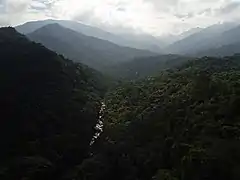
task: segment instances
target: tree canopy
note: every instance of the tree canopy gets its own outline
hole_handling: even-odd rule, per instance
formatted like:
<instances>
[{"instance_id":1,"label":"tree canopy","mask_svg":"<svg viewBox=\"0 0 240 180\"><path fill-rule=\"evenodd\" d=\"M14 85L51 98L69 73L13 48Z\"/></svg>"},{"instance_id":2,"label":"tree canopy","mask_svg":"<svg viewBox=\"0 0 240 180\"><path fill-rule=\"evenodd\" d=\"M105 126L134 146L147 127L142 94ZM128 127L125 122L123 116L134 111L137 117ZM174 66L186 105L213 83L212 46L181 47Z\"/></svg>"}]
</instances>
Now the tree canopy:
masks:
<instances>
[{"instance_id":1,"label":"tree canopy","mask_svg":"<svg viewBox=\"0 0 240 180\"><path fill-rule=\"evenodd\" d=\"M94 148L94 156L86 160L80 167L78 175L79 179L91 179L147 180L151 179L156 180L176 180L229 179L234 180L240 178L239 170L240 166L240 158L239 153L240 147L240 143L239 139L240 135L240 116L238 108L240 104L240 56L236 55L231 57L227 57L222 59L206 57L195 61L190 61L174 71L166 71L157 76L136 82L126 83L121 85L115 90L107 94L106 98L105 127L103 135Z\"/></svg>"},{"instance_id":2,"label":"tree canopy","mask_svg":"<svg viewBox=\"0 0 240 180\"><path fill-rule=\"evenodd\" d=\"M0 28L0 52L1 56L0 65L0 80L1 84L0 93L1 112L0 131L0 141L1 145L0 156L0 173L1 179L49 179L61 177L73 166L81 162L84 157L88 155L89 144L94 133L94 127L98 119L98 110L101 105L101 101L106 87L101 82L101 74L87 67L80 64L76 64L62 57L40 45L29 41L23 36L19 34L12 28Z\"/></svg>"},{"instance_id":3,"label":"tree canopy","mask_svg":"<svg viewBox=\"0 0 240 180\"><path fill-rule=\"evenodd\" d=\"M31 42L11 28L0 28L0 80L1 84L0 93L1 112L0 131L0 178L8 180L22 179L33 180L76 180L185 180L236 180L240 179L240 114L239 110L240 102L240 56L236 55L223 58L213 58L207 57L189 61L177 67L160 72L155 76L129 82L123 81L115 83L108 91L105 79L101 74L81 64L74 63L36 43ZM90 146L99 118L104 120L103 134ZM99 108L104 101L105 108ZM185 61L183 56L181 62Z\"/></svg>"}]
</instances>

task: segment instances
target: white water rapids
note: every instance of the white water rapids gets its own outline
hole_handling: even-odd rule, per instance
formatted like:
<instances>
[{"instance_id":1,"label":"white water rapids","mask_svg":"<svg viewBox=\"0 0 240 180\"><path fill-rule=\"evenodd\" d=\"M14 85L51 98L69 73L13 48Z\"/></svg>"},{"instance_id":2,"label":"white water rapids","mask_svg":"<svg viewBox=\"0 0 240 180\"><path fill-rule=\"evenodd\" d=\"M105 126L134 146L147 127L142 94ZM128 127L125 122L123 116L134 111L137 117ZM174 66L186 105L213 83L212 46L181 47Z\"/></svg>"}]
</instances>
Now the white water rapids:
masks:
<instances>
[{"instance_id":1,"label":"white water rapids","mask_svg":"<svg viewBox=\"0 0 240 180\"><path fill-rule=\"evenodd\" d=\"M98 121L95 127L96 132L91 141L90 146L92 146L99 137L103 131L103 114L106 107L105 103L103 102L102 101L101 107L99 113Z\"/></svg>"}]
</instances>

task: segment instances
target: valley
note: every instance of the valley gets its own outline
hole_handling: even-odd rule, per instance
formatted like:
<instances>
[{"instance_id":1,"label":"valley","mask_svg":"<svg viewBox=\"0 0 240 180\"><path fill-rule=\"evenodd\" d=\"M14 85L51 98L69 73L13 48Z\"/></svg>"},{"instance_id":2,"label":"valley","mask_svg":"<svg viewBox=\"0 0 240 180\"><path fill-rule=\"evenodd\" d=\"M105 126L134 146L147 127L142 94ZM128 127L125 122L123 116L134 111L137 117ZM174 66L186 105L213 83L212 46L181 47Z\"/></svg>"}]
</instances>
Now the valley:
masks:
<instances>
[{"instance_id":1,"label":"valley","mask_svg":"<svg viewBox=\"0 0 240 180\"><path fill-rule=\"evenodd\" d=\"M195 28L178 35L167 38L133 34L115 34L96 27L66 20L45 20L25 23L16 27L6 27L0 28L0 78L1 82L0 95L1 110L0 135L1 148L0 153L0 177L4 180L113 180L227 180L239 180L240 160L240 115L239 111L240 99L240 42L239 25L235 23L220 23L204 28Z\"/></svg>"}]
</instances>

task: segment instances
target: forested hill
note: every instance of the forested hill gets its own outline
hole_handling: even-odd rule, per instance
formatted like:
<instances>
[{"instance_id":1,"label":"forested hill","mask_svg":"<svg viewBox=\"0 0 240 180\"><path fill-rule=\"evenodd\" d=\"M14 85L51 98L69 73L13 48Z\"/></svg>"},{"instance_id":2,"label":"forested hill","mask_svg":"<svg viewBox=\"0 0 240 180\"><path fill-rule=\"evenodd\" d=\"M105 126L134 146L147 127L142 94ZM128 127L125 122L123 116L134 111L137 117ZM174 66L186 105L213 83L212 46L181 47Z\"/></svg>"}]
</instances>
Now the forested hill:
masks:
<instances>
[{"instance_id":1,"label":"forested hill","mask_svg":"<svg viewBox=\"0 0 240 180\"><path fill-rule=\"evenodd\" d=\"M165 70L152 77L148 77L138 81L126 82L119 81L116 86L107 92L103 75L81 64L77 64L60 56L41 45L30 41L24 36L18 33L12 28L0 28L0 80L1 84L0 93L1 112L0 131L0 179L8 180L121 180L240 180L240 114L239 110L240 102L240 55L236 55L222 58L212 58L206 57L186 62L176 68ZM96 132L99 118L103 121L103 131L98 139L90 146L91 141ZM177 65L175 57L171 55L173 66ZM154 58L149 58L153 63L159 60ZM183 56L181 62L186 60ZM157 69L152 68L156 73Z\"/></svg>"},{"instance_id":2,"label":"forested hill","mask_svg":"<svg viewBox=\"0 0 240 180\"><path fill-rule=\"evenodd\" d=\"M105 69L105 73L109 74L111 76L119 79L128 80L133 80L145 78L149 76L154 76L159 74L163 70L175 68L186 62L190 59L189 57L171 54L167 55L163 55L147 57L137 58L133 59L132 61L120 63L118 64Z\"/></svg>"},{"instance_id":3,"label":"forested hill","mask_svg":"<svg viewBox=\"0 0 240 180\"><path fill-rule=\"evenodd\" d=\"M94 156L84 161L79 168L78 175L80 179L102 180L106 179L125 180L194 180L214 180L212 179L224 180L228 179L235 180L240 179L240 156L238 152L240 151L240 114L239 110L240 102L240 56L236 55L231 57L226 57L222 59L216 58L205 58L189 62L177 70L163 72L156 77L140 81L123 84L107 94L106 99L105 126L104 132L101 138L95 146L95 151Z\"/></svg>"},{"instance_id":4,"label":"forested hill","mask_svg":"<svg viewBox=\"0 0 240 180\"><path fill-rule=\"evenodd\" d=\"M207 51L203 51L196 54L194 55L200 57L204 55L205 56L221 57L225 56L229 56L240 52L240 42L236 42L238 43L234 43L229 45L225 45L218 48L208 49Z\"/></svg>"},{"instance_id":5,"label":"forested hill","mask_svg":"<svg viewBox=\"0 0 240 180\"><path fill-rule=\"evenodd\" d=\"M0 131L0 140L1 144L0 155L0 179L29 179L34 180L41 179L58 179L64 176L76 164L80 163L88 153L89 145L94 133L94 127L97 121L101 98L103 97L105 89L101 82L101 75L93 70L79 64L76 64L69 60L67 60L39 44L28 41L26 37L18 33L12 28L0 28L0 80L1 84L0 93L1 112Z\"/></svg>"}]
</instances>

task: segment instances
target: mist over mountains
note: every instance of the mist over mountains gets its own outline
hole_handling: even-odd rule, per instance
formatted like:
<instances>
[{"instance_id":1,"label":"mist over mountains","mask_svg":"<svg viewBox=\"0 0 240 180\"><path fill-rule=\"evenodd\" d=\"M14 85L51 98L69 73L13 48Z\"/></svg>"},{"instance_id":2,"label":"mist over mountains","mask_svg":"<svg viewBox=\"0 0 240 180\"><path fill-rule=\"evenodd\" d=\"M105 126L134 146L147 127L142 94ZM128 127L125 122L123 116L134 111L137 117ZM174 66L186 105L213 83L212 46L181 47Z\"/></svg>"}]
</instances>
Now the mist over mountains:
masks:
<instances>
[{"instance_id":1,"label":"mist over mountains","mask_svg":"<svg viewBox=\"0 0 240 180\"><path fill-rule=\"evenodd\" d=\"M159 37L156 37L144 34L135 34L131 33L125 34L116 34L105 31L99 28L87 25L82 24L77 22L64 20L45 20L41 21L28 22L22 25L15 27L19 32L25 34L29 34L42 27L49 24L53 24L57 23L64 27L75 31L85 35L95 37L100 39L109 41L113 43L121 46L130 47L138 49L143 49L152 51L159 54L169 54L167 53L176 54L198 54L202 51L204 57L204 52L210 49L214 49L219 48L227 45L236 44L238 40L236 37L238 36L239 28L237 23L228 23L216 24L206 28L194 28L182 33L178 35L171 35Z\"/></svg>"},{"instance_id":2,"label":"mist over mountains","mask_svg":"<svg viewBox=\"0 0 240 180\"><path fill-rule=\"evenodd\" d=\"M99 70L103 70L107 66L108 66L123 62L136 58L140 57L153 56L157 54L146 50L140 50L132 48L124 47L115 44L108 41L97 38L90 36L88 36L64 27L56 23L54 24L49 24L40 28L29 34L26 36L33 41L41 43L50 49L58 53L63 55L68 58L74 60L74 61L83 63L91 67Z\"/></svg>"},{"instance_id":3,"label":"mist over mountains","mask_svg":"<svg viewBox=\"0 0 240 180\"><path fill-rule=\"evenodd\" d=\"M240 180L240 17L240 0L0 0L0 105L1 109L0 132L0 180Z\"/></svg>"},{"instance_id":4,"label":"mist over mountains","mask_svg":"<svg viewBox=\"0 0 240 180\"><path fill-rule=\"evenodd\" d=\"M161 47L162 41L152 36L148 35L143 36L139 35L130 34L126 35L119 35L108 32L105 31L96 27L91 26L72 21L62 20L42 20L44 21L39 21L29 22L24 24L17 27L16 28L20 33L27 34L31 33L36 30L46 25L51 24L57 23L64 27L68 28L85 35L94 37L112 42L121 46L131 47L139 49L144 49L151 50L151 51L159 53L161 51Z\"/></svg>"},{"instance_id":5,"label":"mist over mountains","mask_svg":"<svg viewBox=\"0 0 240 180\"><path fill-rule=\"evenodd\" d=\"M240 52L239 48L240 40L240 26L236 23L221 23L210 26L206 28L193 28L181 34L156 37L144 34L116 34L105 31L99 28L72 21L62 20L45 20L39 21L28 22L15 28L20 33L27 35L29 39L42 44L48 48L76 62L80 62L100 71L115 74L130 74L142 77L141 73L143 68L146 75L151 75L154 70L149 67L154 67L155 69L172 67L170 64L177 64L178 58L173 59L177 62L171 63L166 67L163 65L167 57L179 57L179 62L181 62L181 56L188 57L219 56L233 55ZM171 56L165 56L169 54Z\"/></svg>"},{"instance_id":6,"label":"mist over mountains","mask_svg":"<svg viewBox=\"0 0 240 180\"><path fill-rule=\"evenodd\" d=\"M232 31L236 28L237 24L233 23L226 23L222 24L218 24L208 27L190 35L172 44L168 47L167 46L167 51L178 54L193 54L198 52L201 51L207 50L211 48L214 48L222 46L222 45L231 44L231 36L237 35L235 34L228 35L228 31Z\"/></svg>"},{"instance_id":7,"label":"mist over mountains","mask_svg":"<svg viewBox=\"0 0 240 180\"><path fill-rule=\"evenodd\" d=\"M233 23L216 24L206 28L195 28L178 35L171 35L163 37L155 37L144 34L115 34L90 26L71 21L51 20L30 22L14 28L10 27L0 28L0 78L1 82L0 95L0 103L2 107L0 126L0 177L4 180L115 180L220 180L236 180L240 179L239 171L240 167L240 116L239 112L240 94L240 25Z\"/></svg>"}]
</instances>

